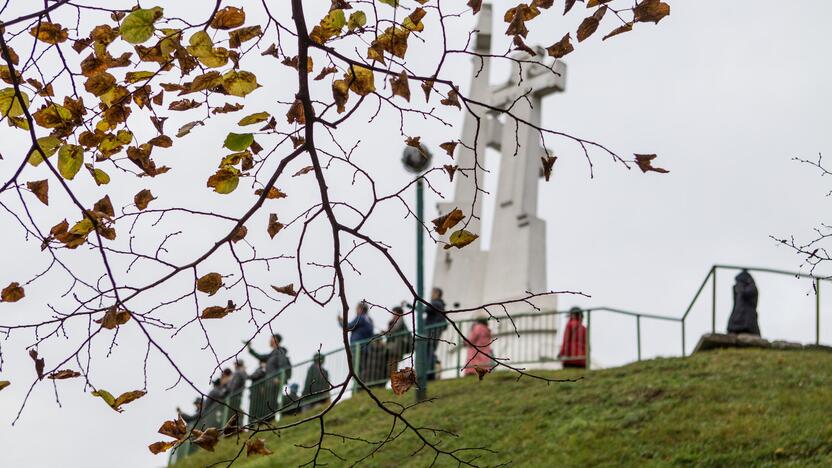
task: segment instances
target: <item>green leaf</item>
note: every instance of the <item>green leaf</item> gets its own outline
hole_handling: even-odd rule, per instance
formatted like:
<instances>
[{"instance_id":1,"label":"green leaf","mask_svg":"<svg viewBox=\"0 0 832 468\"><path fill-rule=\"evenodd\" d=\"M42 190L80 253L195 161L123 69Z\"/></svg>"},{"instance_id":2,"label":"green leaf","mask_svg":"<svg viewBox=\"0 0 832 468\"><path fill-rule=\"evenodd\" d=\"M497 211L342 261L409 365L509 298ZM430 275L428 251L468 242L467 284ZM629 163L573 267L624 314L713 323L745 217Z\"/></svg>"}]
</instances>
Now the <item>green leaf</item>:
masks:
<instances>
[{"instance_id":1,"label":"green leaf","mask_svg":"<svg viewBox=\"0 0 832 468\"><path fill-rule=\"evenodd\" d=\"M239 134L231 132L227 135L223 146L233 151L242 151L249 147L253 143L254 139L253 134L249 133Z\"/></svg>"},{"instance_id":2,"label":"green leaf","mask_svg":"<svg viewBox=\"0 0 832 468\"><path fill-rule=\"evenodd\" d=\"M210 176L207 182L207 186L213 188L215 192L222 194L227 194L233 192L237 187L239 183L239 177L240 171L234 167L228 166L224 166L217 171L214 175Z\"/></svg>"},{"instance_id":3,"label":"green leaf","mask_svg":"<svg viewBox=\"0 0 832 468\"><path fill-rule=\"evenodd\" d=\"M70 228L68 232L72 234L80 236L84 236L88 234L94 230L94 226L91 220L85 217L84 219L74 224L72 228Z\"/></svg>"},{"instance_id":4,"label":"green leaf","mask_svg":"<svg viewBox=\"0 0 832 468\"><path fill-rule=\"evenodd\" d=\"M229 94L234 96L243 97L260 87L254 74L246 71L237 71L233 70L223 74L223 87Z\"/></svg>"},{"instance_id":5,"label":"green leaf","mask_svg":"<svg viewBox=\"0 0 832 468\"><path fill-rule=\"evenodd\" d=\"M347 26L350 31L354 31L355 29L363 27L366 23L366 14L362 11L354 11L350 16L348 21Z\"/></svg>"},{"instance_id":6,"label":"green leaf","mask_svg":"<svg viewBox=\"0 0 832 468\"><path fill-rule=\"evenodd\" d=\"M42 137L37 139L37 143L44 153L47 158L55 154L60 146L62 145L62 141L56 137L49 135L51 136ZM43 158L40 153L35 148L29 155L28 162L33 166L37 166L43 162Z\"/></svg>"},{"instance_id":7,"label":"green leaf","mask_svg":"<svg viewBox=\"0 0 832 468\"><path fill-rule=\"evenodd\" d=\"M379 0L380 2L391 6L395 8L399 6L399 1L397 0Z\"/></svg>"},{"instance_id":8,"label":"green leaf","mask_svg":"<svg viewBox=\"0 0 832 468\"><path fill-rule=\"evenodd\" d=\"M9 87L0 90L0 114L4 117L14 117L23 115L24 111L24 107L21 106L19 101L15 96L15 92L14 88ZM22 90L20 93L23 99L25 107L28 108L29 104L29 97Z\"/></svg>"},{"instance_id":9,"label":"green leaf","mask_svg":"<svg viewBox=\"0 0 832 468\"><path fill-rule=\"evenodd\" d=\"M100 169L94 167L88 163L84 165L88 170L92 176L97 186L108 184L110 181L110 176L104 171Z\"/></svg>"},{"instance_id":10,"label":"green leaf","mask_svg":"<svg viewBox=\"0 0 832 468\"><path fill-rule=\"evenodd\" d=\"M66 180L72 180L83 165L83 147L71 144L66 144L61 147L58 154L58 171Z\"/></svg>"},{"instance_id":11,"label":"green leaf","mask_svg":"<svg viewBox=\"0 0 832 468\"><path fill-rule=\"evenodd\" d=\"M241 119L238 123L238 125L243 126L250 125L262 122L267 120L270 116L270 114L266 112L260 112L251 114Z\"/></svg>"},{"instance_id":12,"label":"green leaf","mask_svg":"<svg viewBox=\"0 0 832 468\"><path fill-rule=\"evenodd\" d=\"M470 244L475 241L479 236L466 230L458 230L451 234L449 241L449 245L445 248L452 246L460 249Z\"/></svg>"},{"instance_id":13,"label":"green leaf","mask_svg":"<svg viewBox=\"0 0 832 468\"><path fill-rule=\"evenodd\" d=\"M132 44L140 44L145 42L152 37L155 30L154 22L162 17L163 11L162 7L155 7L151 9L139 9L132 12L125 17L120 27L121 36L126 41Z\"/></svg>"}]
</instances>

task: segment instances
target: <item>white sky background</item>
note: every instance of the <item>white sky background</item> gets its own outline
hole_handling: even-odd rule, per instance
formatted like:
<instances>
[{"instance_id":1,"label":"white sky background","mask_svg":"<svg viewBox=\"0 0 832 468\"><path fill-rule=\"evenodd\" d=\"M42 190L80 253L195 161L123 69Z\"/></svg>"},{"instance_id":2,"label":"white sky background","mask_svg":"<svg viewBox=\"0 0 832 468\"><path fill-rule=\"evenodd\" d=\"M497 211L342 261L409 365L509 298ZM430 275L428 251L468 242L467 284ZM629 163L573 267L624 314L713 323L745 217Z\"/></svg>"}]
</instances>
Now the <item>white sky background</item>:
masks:
<instances>
[{"instance_id":1,"label":"white sky background","mask_svg":"<svg viewBox=\"0 0 832 468\"><path fill-rule=\"evenodd\" d=\"M670 18L601 43L600 34L577 46L568 59L567 92L544 100L544 125L600 142L621 153L658 153L657 165L671 169L670 175L642 174L595 155L595 179L589 179L587 163L574 144L553 140L546 143L560 156L551 183L541 185L540 216L548 221L549 287L585 291L592 299L562 297L559 304L604 305L679 317L713 262L797 269L801 260L771 240L768 235L806 235L823 217L827 187L814 170L789 160L794 156L810 158L828 151L829 51L825 20L832 12L832 3L817 0L784 9L779 1L734 2L674 0ZM194 392L182 383L168 392L176 377L156 353L150 355L147 395L117 414L84 392L81 380L59 382L62 409L57 408L51 382L37 385L18 424L10 426L35 372L24 347L33 341L31 333L16 333L2 344L4 362L0 378L14 383L0 394L0 466L110 466L116 458L123 467L162 466L167 457L150 455L145 445L163 437L154 433L177 405L188 409ZM181 204L237 215L253 200L247 180L232 195L223 198L203 186L221 156L222 139L241 116L261 110L273 111L282 125L285 106L274 106L276 100L288 100L296 85L290 72L271 58L258 58L242 68L255 71L264 87L245 99L246 109L225 119L214 118L170 149L153 151L157 163L174 167L168 175L96 188L83 169L72 183L89 205L108 192L118 212L140 188L151 188L158 197L151 209ZM811 284L804 281L759 275L761 328L765 336L805 341L813 339ZM368 127L370 108L340 134L345 147L362 140L355 157L372 168L382 194L401 186L408 178L398 161L403 144L395 114L387 114ZM143 387L144 340L134 329L123 327L116 350L107 358L108 338L100 339L94 352L92 383L115 393ZM322 311L303 304L275 320L295 363L307 359L320 346L327 350L339 345L335 306ZM287 199L267 202L262 214L248 223L249 236L261 255L278 255L291 244L297 228L266 242L266 213L277 212L282 220L290 219L316 195L309 180L284 178L276 185L289 194ZM21 228L5 213L0 232L0 285L30 277L49 262L36 241L24 242ZM363 276L350 276L350 303L365 298L391 306L407 296L375 254L355 257ZM207 391L212 361L200 329L192 324L174 339L163 330L153 330L196 384ZM0 305L0 324L50 316L45 304L69 304L55 298L69 287L65 276L55 272L27 289L27 298L14 305ZM635 358L633 322L600 316L593 319L594 351L600 363L613 364ZM413 225L400 204L389 204L368 228L390 245L406 273L414 271ZM171 240L169 258L173 263L190 261L224 232L222 224L197 220L184 226L190 235ZM253 330L245 310L205 326L221 358L233 353ZM534 22L527 43L547 46L578 25L578 12L564 20L553 10ZM678 327L643 324L644 355L679 353ZM21 131L4 128L0 174L8 174L28 146ZM30 203L46 229L64 217L75 218L52 179L49 209ZM254 282L263 286L296 281L293 262L274 262L270 272L253 267ZM460 131L412 120L408 134L420 134L430 146L458 137ZM138 224L137 233L154 239L136 246L152 251L165 234L182 228L174 219L152 228L150 216ZM83 329L71 329L70 339L59 338L39 348L49 366L72 349ZM366 201L366 192L350 186L350 174L334 168L330 184L337 197L353 196ZM309 240L304 259L326 261L331 247L324 232ZM185 272L163 294L135 303L136 310L185 291L193 279ZM729 274L720 275L718 327L723 327L731 307ZM98 275L98 259L79 252L65 257L89 278ZM446 67L447 76L467 88L471 61L457 59ZM707 295L689 328L688 345L706 328ZM139 265L124 280L141 285L160 274L159 268ZM179 322L194 313L192 298L160 315ZM409 55L431 67L430 45L413 45ZM228 260L219 259L199 270L238 273ZM223 290L213 298L199 297L201 307L239 298ZM200 112L172 117L165 126L169 134ZM206 18L208 6L198 14L166 5L166 14ZM44 178L45 166L24 171L23 181ZM832 342L832 315L826 312L822 340ZM16 16L28 6L20 1L4 19ZM438 189L449 195L447 179L436 177ZM502 50L508 39L495 34L495 50ZM422 102L421 90L412 82L413 102ZM374 315L378 328L388 321L382 313ZM266 349L264 334L255 340L256 347ZM15 197L4 194L0 201L14 205ZM510 2L498 2L494 12L502 12ZM295 162L287 172L291 174L307 162ZM150 128L136 128L146 138L152 136ZM462 114L444 113L458 124ZM316 90L328 98L328 84ZM427 205L432 218L435 196ZM129 237L123 227L118 240Z\"/></svg>"}]
</instances>

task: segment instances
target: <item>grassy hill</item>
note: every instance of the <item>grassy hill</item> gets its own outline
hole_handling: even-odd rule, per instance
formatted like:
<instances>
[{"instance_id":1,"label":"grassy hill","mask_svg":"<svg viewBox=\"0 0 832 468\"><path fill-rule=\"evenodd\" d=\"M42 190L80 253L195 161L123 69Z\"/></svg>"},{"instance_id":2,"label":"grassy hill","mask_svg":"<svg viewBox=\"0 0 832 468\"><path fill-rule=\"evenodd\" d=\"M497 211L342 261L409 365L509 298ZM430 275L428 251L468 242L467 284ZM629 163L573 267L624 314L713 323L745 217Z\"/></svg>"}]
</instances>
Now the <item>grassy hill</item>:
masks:
<instances>
[{"instance_id":1,"label":"grassy hill","mask_svg":"<svg viewBox=\"0 0 832 468\"><path fill-rule=\"evenodd\" d=\"M558 377L585 376L580 382L547 384L529 379L517 380L507 373L493 373L480 382L473 378L432 383L429 393L438 400L409 411L412 422L453 431L458 437L439 435L445 447L488 447L497 453L479 452L476 465L551 466L652 466L681 465L708 466L832 466L832 353L817 351L781 351L748 349L712 351L687 358L658 359L602 371L560 371L551 373ZM250 468L298 466L310 460L313 451L296 447L317 440L318 425L308 425L275 434L264 434L273 456L241 456L235 466ZM390 418L384 416L364 395L341 404L327 419L327 431L373 440L383 438L390 429ZM363 463L367 466L429 466L434 456L424 449L414 455L420 445L411 434L396 439ZM364 443L327 437L325 445L347 461L324 453L319 461L332 466L348 466L369 453L373 447ZM232 458L240 448L236 440L226 440L212 453L201 451L177 464L176 468L201 467ZM389 393L386 399L411 404L412 392L398 398ZM448 458L438 458L437 466L457 466Z\"/></svg>"}]
</instances>

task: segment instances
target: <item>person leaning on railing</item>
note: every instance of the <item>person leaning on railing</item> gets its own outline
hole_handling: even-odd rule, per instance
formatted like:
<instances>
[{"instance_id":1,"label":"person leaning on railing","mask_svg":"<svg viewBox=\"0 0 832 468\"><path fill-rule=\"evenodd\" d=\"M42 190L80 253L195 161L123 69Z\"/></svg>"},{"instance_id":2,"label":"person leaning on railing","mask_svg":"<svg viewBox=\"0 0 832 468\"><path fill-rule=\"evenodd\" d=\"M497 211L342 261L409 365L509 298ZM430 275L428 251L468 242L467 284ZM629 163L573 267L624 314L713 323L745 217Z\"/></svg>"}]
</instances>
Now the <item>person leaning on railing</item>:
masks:
<instances>
[{"instance_id":1,"label":"person leaning on railing","mask_svg":"<svg viewBox=\"0 0 832 468\"><path fill-rule=\"evenodd\" d=\"M443 290L437 287L433 287L431 294L431 300L429 305L426 310L425 317L426 333L428 340L427 344L429 361L428 368L428 380L434 380L436 377L436 367L438 360L436 355L436 351L442 334L448 325L444 313L446 305L443 299Z\"/></svg>"},{"instance_id":2,"label":"person leaning on railing","mask_svg":"<svg viewBox=\"0 0 832 468\"><path fill-rule=\"evenodd\" d=\"M367 364L367 349L369 340L373 337L373 320L368 316L369 306L366 302L362 301L356 305L355 310L356 314L355 318L346 324L346 328L350 333L349 339L352 350L354 360L353 364L358 366L357 372L360 377ZM338 314L337 318L339 325L342 329L345 327L342 316ZM357 354L358 358L355 361Z\"/></svg>"},{"instance_id":3,"label":"person leaning on railing","mask_svg":"<svg viewBox=\"0 0 832 468\"><path fill-rule=\"evenodd\" d=\"M271 420L279 409L279 399L283 385L291 376L291 365L286 348L280 346L282 339L281 335L275 333L270 340L271 351L267 354L260 354L248 346L249 353L259 361L265 364L263 375L252 383L252 406L256 413L251 415L253 419L264 421ZM255 398L262 399L259 405ZM256 376L252 375L253 381Z\"/></svg>"},{"instance_id":4,"label":"person leaning on railing","mask_svg":"<svg viewBox=\"0 0 832 468\"><path fill-rule=\"evenodd\" d=\"M328 373L323 367L324 359L324 355L320 353L316 353L313 359L313 363L308 368L302 393L303 401L302 411L308 409L317 404L328 404L330 400L330 396L328 391L331 387L329 379Z\"/></svg>"}]
</instances>

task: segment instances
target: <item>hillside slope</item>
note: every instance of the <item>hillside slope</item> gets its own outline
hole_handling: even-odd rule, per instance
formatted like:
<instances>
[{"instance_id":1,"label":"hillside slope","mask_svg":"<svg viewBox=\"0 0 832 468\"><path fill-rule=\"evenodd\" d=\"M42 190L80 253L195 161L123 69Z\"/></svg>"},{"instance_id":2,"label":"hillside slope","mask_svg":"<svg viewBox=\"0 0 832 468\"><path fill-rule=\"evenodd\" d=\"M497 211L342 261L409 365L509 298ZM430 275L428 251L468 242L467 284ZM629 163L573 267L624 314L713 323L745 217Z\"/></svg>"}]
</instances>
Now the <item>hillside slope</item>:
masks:
<instances>
[{"instance_id":1,"label":"hillside slope","mask_svg":"<svg viewBox=\"0 0 832 468\"><path fill-rule=\"evenodd\" d=\"M832 352L747 350L712 351L687 358L657 359L613 369L589 372L563 371L552 373L558 377L573 377L584 374L584 379L574 383L547 384L529 379L516 380L507 373L493 373L480 383L474 378L433 383L429 391L437 400L407 412L414 423L449 430L460 437L437 434L445 447L488 447L497 453L479 452L475 464L489 466L507 463L514 466L652 466L677 465L714 466L832 466ZM309 424L278 434L264 434L273 456L241 456L234 466L252 468L300 466L310 460L314 452L296 446L317 441L318 426ZM391 423L364 395L343 403L327 418L327 431L370 440L385 438ZM435 455L427 449L414 454L421 445L409 434L396 439L363 463L367 466L428 466ZM324 452L318 461L333 466L347 466L370 453L372 445L331 437L324 444L345 460ZM241 446L234 439L220 443L213 454L200 450L175 466L179 468L202 467L233 458ZM412 392L400 398L387 393L386 398L406 404L412 403ZM457 466L450 459L439 457L437 466Z\"/></svg>"}]
</instances>

